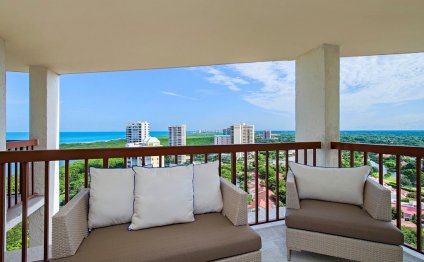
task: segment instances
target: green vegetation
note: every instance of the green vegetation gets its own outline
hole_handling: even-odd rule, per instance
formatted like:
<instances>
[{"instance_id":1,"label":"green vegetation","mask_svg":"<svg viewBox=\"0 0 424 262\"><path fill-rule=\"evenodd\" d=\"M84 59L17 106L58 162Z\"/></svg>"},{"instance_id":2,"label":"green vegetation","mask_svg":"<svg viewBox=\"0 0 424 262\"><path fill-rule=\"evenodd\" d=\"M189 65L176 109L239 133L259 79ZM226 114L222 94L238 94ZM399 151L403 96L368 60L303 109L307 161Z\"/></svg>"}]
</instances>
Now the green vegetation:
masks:
<instances>
[{"instance_id":1,"label":"green vegetation","mask_svg":"<svg viewBox=\"0 0 424 262\"><path fill-rule=\"evenodd\" d=\"M398 145L411 146L424 146L424 135L423 131L340 131L340 141L343 142L357 143L380 144ZM269 140L265 140L258 136L257 135L256 142L259 143L265 143L288 142L295 142L295 135L294 131L279 131L277 132L273 132L274 139Z\"/></svg>"},{"instance_id":2,"label":"green vegetation","mask_svg":"<svg viewBox=\"0 0 424 262\"><path fill-rule=\"evenodd\" d=\"M18 224L7 232L7 234L6 239L7 237L6 250L8 251L17 250L21 249L22 243L22 224L20 223ZM27 238L28 240L28 242L29 244L30 239L28 234Z\"/></svg>"},{"instance_id":3,"label":"green vegetation","mask_svg":"<svg viewBox=\"0 0 424 262\"><path fill-rule=\"evenodd\" d=\"M125 147L125 139L118 139L114 140L106 141L87 143L83 143L61 144L59 149L79 149L102 148L120 148ZM191 134L187 135L187 140L186 138L187 145L212 145L214 142L214 134L209 134ZM168 136L157 136L163 146L168 146Z\"/></svg>"},{"instance_id":4,"label":"green vegetation","mask_svg":"<svg viewBox=\"0 0 424 262\"><path fill-rule=\"evenodd\" d=\"M404 242L416 248L417 244L416 242L417 240L417 233L415 228L410 228L402 226L401 229L404 235ZM422 251L424 248L424 243L422 243L421 248ZM424 231L424 230L422 231L423 233Z\"/></svg>"},{"instance_id":5,"label":"green vegetation","mask_svg":"<svg viewBox=\"0 0 424 262\"><path fill-rule=\"evenodd\" d=\"M187 145L213 145L214 143L214 134L212 133L203 133L201 134L191 134L187 135L186 140ZM168 145L168 137L166 136L158 136L157 138L160 140L161 144L161 145L166 146Z\"/></svg>"},{"instance_id":6,"label":"green vegetation","mask_svg":"<svg viewBox=\"0 0 424 262\"><path fill-rule=\"evenodd\" d=\"M82 149L101 148L120 148L125 147L126 141L125 143L125 139L116 139L118 140L102 141L100 142L84 143L60 144L60 149Z\"/></svg>"}]
</instances>

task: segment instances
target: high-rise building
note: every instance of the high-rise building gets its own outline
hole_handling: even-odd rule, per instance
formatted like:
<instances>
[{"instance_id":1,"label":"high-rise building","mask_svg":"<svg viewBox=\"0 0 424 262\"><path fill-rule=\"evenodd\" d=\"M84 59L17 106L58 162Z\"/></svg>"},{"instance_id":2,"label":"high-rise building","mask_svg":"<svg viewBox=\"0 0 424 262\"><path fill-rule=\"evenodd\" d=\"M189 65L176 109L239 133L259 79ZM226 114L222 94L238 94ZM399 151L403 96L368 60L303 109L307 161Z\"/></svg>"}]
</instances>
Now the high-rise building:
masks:
<instances>
[{"instance_id":1,"label":"high-rise building","mask_svg":"<svg viewBox=\"0 0 424 262\"><path fill-rule=\"evenodd\" d=\"M214 144L217 145L225 145L233 143L231 141L231 135L215 135L214 138Z\"/></svg>"},{"instance_id":2,"label":"high-rise building","mask_svg":"<svg viewBox=\"0 0 424 262\"><path fill-rule=\"evenodd\" d=\"M245 123L241 123L241 124L232 125L229 129L230 129L231 140L232 144L251 144L255 143L255 130L254 125L249 125Z\"/></svg>"},{"instance_id":3,"label":"high-rise building","mask_svg":"<svg viewBox=\"0 0 424 262\"><path fill-rule=\"evenodd\" d=\"M150 136L150 125L151 124L146 121L142 121L144 122L132 122L127 125L126 130L126 143L142 143L144 139Z\"/></svg>"},{"instance_id":4,"label":"high-rise building","mask_svg":"<svg viewBox=\"0 0 424 262\"><path fill-rule=\"evenodd\" d=\"M154 147L161 146L160 141L155 137L146 137L142 142L132 143L128 143L127 142L126 147L132 148L139 147ZM144 164L148 166L157 167L164 166L164 157L162 157L162 162L160 165L160 161L161 161L159 156L145 156L144 160ZM127 158L127 167L138 166L136 165L140 166L143 164L142 161L142 157L131 157Z\"/></svg>"},{"instance_id":5,"label":"high-rise building","mask_svg":"<svg viewBox=\"0 0 424 262\"><path fill-rule=\"evenodd\" d=\"M186 144L186 125L184 124L182 125L173 125L168 127L168 145L171 146L185 146ZM179 155L178 158L178 163L185 163L186 161L186 156L184 155Z\"/></svg>"},{"instance_id":6,"label":"high-rise building","mask_svg":"<svg viewBox=\"0 0 424 262\"><path fill-rule=\"evenodd\" d=\"M238 124L230 126L226 131L230 133L231 139L231 143L234 144L254 144L255 142L255 132L254 125L249 125L245 123L240 123L242 124ZM244 154L240 152L236 153L237 158L241 158Z\"/></svg>"},{"instance_id":7,"label":"high-rise building","mask_svg":"<svg viewBox=\"0 0 424 262\"><path fill-rule=\"evenodd\" d=\"M263 133L263 139L271 139L272 137L272 135L271 130L264 130Z\"/></svg>"}]
</instances>

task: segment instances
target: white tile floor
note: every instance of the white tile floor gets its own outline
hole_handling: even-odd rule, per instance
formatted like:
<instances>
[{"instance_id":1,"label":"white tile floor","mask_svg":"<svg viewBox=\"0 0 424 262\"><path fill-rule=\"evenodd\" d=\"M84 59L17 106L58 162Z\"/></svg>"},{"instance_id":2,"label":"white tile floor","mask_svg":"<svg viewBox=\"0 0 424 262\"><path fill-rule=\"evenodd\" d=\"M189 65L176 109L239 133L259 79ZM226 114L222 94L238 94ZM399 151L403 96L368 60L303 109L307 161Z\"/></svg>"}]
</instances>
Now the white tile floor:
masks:
<instances>
[{"instance_id":1,"label":"white tile floor","mask_svg":"<svg viewBox=\"0 0 424 262\"><path fill-rule=\"evenodd\" d=\"M275 222L277 223L267 224L252 227L262 236L262 261L265 262L277 262L287 261L285 243L284 222ZM343 259L321 255L316 254L307 252L300 252L292 251L291 261L296 262L300 261L304 262L309 261L348 261ZM404 250L404 262L424 261L424 256L415 252Z\"/></svg>"}]
</instances>

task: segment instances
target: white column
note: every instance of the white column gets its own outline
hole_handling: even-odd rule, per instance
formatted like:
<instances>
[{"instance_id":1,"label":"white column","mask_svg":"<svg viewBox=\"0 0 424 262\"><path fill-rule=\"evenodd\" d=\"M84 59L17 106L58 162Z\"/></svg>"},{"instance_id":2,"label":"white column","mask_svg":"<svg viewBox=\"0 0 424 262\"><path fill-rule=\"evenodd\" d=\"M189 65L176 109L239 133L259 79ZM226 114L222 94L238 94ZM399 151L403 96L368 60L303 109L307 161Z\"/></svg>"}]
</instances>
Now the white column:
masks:
<instances>
[{"instance_id":1,"label":"white column","mask_svg":"<svg viewBox=\"0 0 424 262\"><path fill-rule=\"evenodd\" d=\"M29 70L30 76L30 139L38 139L39 143L38 149L59 149L59 75L42 66L30 66ZM59 167L57 162L50 162L50 217L59 210L59 180L58 169ZM43 244L43 208L31 215L29 228L30 230L31 246ZM43 163L36 163L35 168L35 181L34 185L36 193L44 194L44 179L45 175Z\"/></svg>"},{"instance_id":2,"label":"white column","mask_svg":"<svg viewBox=\"0 0 424 262\"><path fill-rule=\"evenodd\" d=\"M5 42L4 40L0 38L0 151L2 151L6 150L6 80L5 53Z\"/></svg>"},{"instance_id":3,"label":"white column","mask_svg":"<svg viewBox=\"0 0 424 262\"><path fill-rule=\"evenodd\" d=\"M4 40L0 38L0 151L5 151L6 149L6 85L5 81L6 77L5 58L5 42ZM7 209L6 198L4 198L4 199L4 204ZM6 245L1 247L4 251L6 249ZM6 178L2 178L5 180L6 182Z\"/></svg>"},{"instance_id":4,"label":"white column","mask_svg":"<svg viewBox=\"0 0 424 262\"><path fill-rule=\"evenodd\" d=\"M308 141L322 141L322 150L318 150L317 155L317 165L326 166L337 166L337 152L330 150L330 142L335 141L339 141L340 123L340 93L339 89L340 67L340 56L339 47L334 45L325 44L304 54L296 59L296 133L295 137L297 142ZM312 154L308 152L308 163L312 164ZM299 162L303 162L303 153L299 158Z\"/></svg>"}]
</instances>

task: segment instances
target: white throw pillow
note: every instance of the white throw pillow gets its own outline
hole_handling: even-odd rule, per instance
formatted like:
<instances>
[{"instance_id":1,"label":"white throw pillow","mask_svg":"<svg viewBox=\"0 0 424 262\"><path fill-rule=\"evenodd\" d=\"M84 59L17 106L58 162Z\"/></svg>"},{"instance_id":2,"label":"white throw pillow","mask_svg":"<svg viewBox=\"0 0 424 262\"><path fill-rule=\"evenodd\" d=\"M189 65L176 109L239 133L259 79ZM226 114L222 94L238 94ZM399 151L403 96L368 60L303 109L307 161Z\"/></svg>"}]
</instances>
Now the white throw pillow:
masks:
<instances>
[{"instance_id":1,"label":"white throw pillow","mask_svg":"<svg viewBox=\"0 0 424 262\"><path fill-rule=\"evenodd\" d=\"M214 212L221 212L223 207L223 203L220 186L219 169L219 161L209 162L210 163L200 164L194 165L193 190L194 188L194 214L200 214Z\"/></svg>"},{"instance_id":2,"label":"white throw pillow","mask_svg":"<svg viewBox=\"0 0 424 262\"><path fill-rule=\"evenodd\" d=\"M91 183L90 186L89 211L88 220L89 228L95 228L126 223L130 223L133 212L134 192L134 171L131 169L108 169L90 168Z\"/></svg>"},{"instance_id":3,"label":"white throw pillow","mask_svg":"<svg viewBox=\"0 0 424 262\"><path fill-rule=\"evenodd\" d=\"M366 166L351 168L337 168L313 167L291 162L289 164L290 168L294 175L299 197L301 199L312 199L351 204L358 205L363 205L363 197L364 187L367 177L371 171L371 167Z\"/></svg>"},{"instance_id":4,"label":"white throw pillow","mask_svg":"<svg viewBox=\"0 0 424 262\"><path fill-rule=\"evenodd\" d=\"M159 168L152 168L134 167L135 174L135 190L134 213L132 217L132 221L129 230L135 230L178 223L194 222L193 205L193 165L187 166L183 166Z\"/></svg>"}]
</instances>

